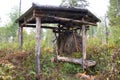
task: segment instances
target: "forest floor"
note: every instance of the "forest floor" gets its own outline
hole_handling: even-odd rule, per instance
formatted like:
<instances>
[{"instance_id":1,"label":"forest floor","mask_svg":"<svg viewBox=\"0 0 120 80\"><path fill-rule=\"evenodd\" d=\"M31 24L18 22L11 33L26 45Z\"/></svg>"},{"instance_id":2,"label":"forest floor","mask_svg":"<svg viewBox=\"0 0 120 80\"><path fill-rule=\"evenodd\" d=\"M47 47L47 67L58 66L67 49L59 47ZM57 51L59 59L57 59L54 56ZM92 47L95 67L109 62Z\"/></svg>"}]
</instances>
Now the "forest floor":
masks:
<instances>
[{"instance_id":1,"label":"forest floor","mask_svg":"<svg viewBox=\"0 0 120 80\"><path fill-rule=\"evenodd\" d=\"M107 80L105 79L112 80L120 80L120 59L120 48L112 46L113 47L109 46L104 45L104 46L98 48L97 46L91 47L86 50L89 51L89 52L87 56L88 58L96 61L97 63L98 64L94 67L90 68L85 71L84 71L80 65L73 64L69 63L65 63L61 62L57 63L51 62L51 58L55 56L50 48L43 50L45 49L42 49L41 60L40 59L41 71L41 80L95 80ZM3 49L5 50L0 50L0 80L35 80L36 76L35 69L35 49L25 50L20 51L22 50L7 49ZM78 54L74 54L76 55L71 55L75 57L81 56ZM108 48L111 49L108 54ZM94 52L94 56L92 55ZM113 54L110 54L111 53Z\"/></svg>"},{"instance_id":2,"label":"forest floor","mask_svg":"<svg viewBox=\"0 0 120 80\"><path fill-rule=\"evenodd\" d=\"M35 80L35 76L36 78L34 67L35 69L34 64L34 54L30 52L20 51L15 51L15 52L7 50L8 51L2 51L1 49L0 54L0 80ZM45 65L42 67L45 67L46 71L44 73L43 71L42 80L64 80L62 79L66 78L66 80L80 80L76 78L74 74L70 75L72 74L68 75L58 74L58 73L57 69L56 71L57 67L58 66L52 65L49 66L50 63L49 62L47 67L46 63L47 65L47 61L43 61L45 62ZM47 68L48 66L53 68L50 69L54 69L52 70L55 72L51 73L52 74L51 76L48 72L47 74ZM47 76L46 78L44 77Z\"/></svg>"}]
</instances>

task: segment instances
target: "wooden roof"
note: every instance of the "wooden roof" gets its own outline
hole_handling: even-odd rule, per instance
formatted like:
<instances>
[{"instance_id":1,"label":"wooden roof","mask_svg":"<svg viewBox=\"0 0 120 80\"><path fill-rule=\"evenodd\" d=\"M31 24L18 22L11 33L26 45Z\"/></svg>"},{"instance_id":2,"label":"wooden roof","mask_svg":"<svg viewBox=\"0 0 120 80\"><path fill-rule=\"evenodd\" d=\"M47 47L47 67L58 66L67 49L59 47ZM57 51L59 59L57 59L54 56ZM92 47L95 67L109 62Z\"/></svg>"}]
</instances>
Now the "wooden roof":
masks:
<instances>
[{"instance_id":1,"label":"wooden roof","mask_svg":"<svg viewBox=\"0 0 120 80\"><path fill-rule=\"evenodd\" d=\"M85 24L92 23L90 24L95 24L100 21L97 17L88 10L87 9L73 8L60 7L50 6L43 6L35 4L33 4L31 8L28 10L15 21L18 22L21 26L25 27L23 26L32 27L26 24L35 24L36 22L35 18L36 16L40 16L41 18L41 23L58 23L63 25L67 24L74 25L80 25L82 20L82 18L84 18L86 22Z\"/></svg>"}]
</instances>

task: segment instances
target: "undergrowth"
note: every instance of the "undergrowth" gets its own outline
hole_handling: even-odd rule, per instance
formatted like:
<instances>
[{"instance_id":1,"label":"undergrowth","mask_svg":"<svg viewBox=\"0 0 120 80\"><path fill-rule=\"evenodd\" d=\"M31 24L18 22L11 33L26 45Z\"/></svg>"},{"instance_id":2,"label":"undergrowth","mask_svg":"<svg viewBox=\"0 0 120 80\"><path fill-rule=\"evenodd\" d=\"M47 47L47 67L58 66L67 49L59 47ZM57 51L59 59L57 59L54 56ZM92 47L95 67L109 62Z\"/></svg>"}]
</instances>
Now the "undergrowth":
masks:
<instances>
[{"instance_id":1,"label":"undergrowth","mask_svg":"<svg viewBox=\"0 0 120 80\"><path fill-rule=\"evenodd\" d=\"M82 66L76 64L61 62L57 62L55 63L51 62L51 58L55 56L55 55L53 52L52 48L48 47L41 47L40 64L41 72L41 76L42 80L80 80L76 78L75 79L75 74L78 73L82 73L86 72L86 74L97 76L102 76L102 79L97 79L100 80L107 80L105 79L114 80L119 80L120 78L120 50L119 46L111 44L102 44L97 42L96 44L92 44L92 43L87 44L87 59L96 61L97 62L96 66L89 68L88 69L84 71L82 68ZM27 43L22 46L24 46L22 50L19 50L19 48L17 44L13 43L2 44L2 45L0 48L0 80L35 80L36 75L35 70L35 50L34 41L32 44L27 44ZM81 57L81 53L75 53L70 56L73 57L79 58L80 55ZM30 45L30 47L28 46Z\"/></svg>"}]
</instances>

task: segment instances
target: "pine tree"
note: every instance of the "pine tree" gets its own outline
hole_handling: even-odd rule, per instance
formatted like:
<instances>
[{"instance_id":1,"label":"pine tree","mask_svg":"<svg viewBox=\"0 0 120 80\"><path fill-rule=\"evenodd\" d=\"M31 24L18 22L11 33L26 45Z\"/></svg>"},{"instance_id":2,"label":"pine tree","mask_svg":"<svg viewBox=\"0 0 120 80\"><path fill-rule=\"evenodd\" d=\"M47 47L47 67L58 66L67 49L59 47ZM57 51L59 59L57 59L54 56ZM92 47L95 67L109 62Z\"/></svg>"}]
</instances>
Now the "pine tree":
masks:
<instances>
[{"instance_id":1,"label":"pine tree","mask_svg":"<svg viewBox=\"0 0 120 80\"><path fill-rule=\"evenodd\" d=\"M119 15L120 11L120 3L119 5L120 1L120 0L110 0L110 4L108 12L108 15L110 26L114 27L112 26L120 27L120 21L119 23L120 19L120 13Z\"/></svg>"},{"instance_id":2,"label":"pine tree","mask_svg":"<svg viewBox=\"0 0 120 80\"><path fill-rule=\"evenodd\" d=\"M108 14L109 24L111 28L111 33L112 37L110 38L113 38L115 43L118 44L120 43L120 13L119 15L120 11L120 7L119 9L120 5L119 2L120 4L120 0L110 0L110 5L108 10Z\"/></svg>"},{"instance_id":3,"label":"pine tree","mask_svg":"<svg viewBox=\"0 0 120 80\"><path fill-rule=\"evenodd\" d=\"M62 0L61 6L68 7L75 7L86 8L84 7L88 6L88 2L85 0Z\"/></svg>"}]
</instances>

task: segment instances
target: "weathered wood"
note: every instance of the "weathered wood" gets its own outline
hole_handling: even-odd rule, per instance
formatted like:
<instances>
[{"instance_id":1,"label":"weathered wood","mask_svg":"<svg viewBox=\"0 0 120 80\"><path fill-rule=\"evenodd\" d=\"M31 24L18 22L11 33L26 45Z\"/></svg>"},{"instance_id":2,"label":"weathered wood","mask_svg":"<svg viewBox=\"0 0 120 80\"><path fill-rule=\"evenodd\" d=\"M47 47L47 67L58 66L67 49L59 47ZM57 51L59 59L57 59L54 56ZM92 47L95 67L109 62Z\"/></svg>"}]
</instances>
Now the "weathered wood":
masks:
<instances>
[{"instance_id":1,"label":"weathered wood","mask_svg":"<svg viewBox=\"0 0 120 80\"><path fill-rule=\"evenodd\" d=\"M36 18L34 17L36 16L33 16L26 19L24 16L24 22L20 25L23 27L28 23Z\"/></svg>"},{"instance_id":2,"label":"weathered wood","mask_svg":"<svg viewBox=\"0 0 120 80\"><path fill-rule=\"evenodd\" d=\"M41 28L49 29L53 29L54 30L59 28L57 26L41 26ZM36 24L27 24L23 27L29 27L36 28ZM83 29L82 28L81 26L77 27L79 26L75 27L73 30ZM65 26L67 28L60 28L62 30L68 30L67 27L68 27L70 26ZM89 30L89 26L86 26L86 30ZM56 33L58 33L57 31Z\"/></svg>"},{"instance_id":3,"label":"weathered wood","mask_svg":"<svg viewBox=\"0 0 120 80\"><path fill-rule=\"evenodd\" d=\"M41 25L41 18L40 17L36 17L36 48L35 61L36 71L37 77L40 73L40 39L41 33L40 35Z\"/></svg>"},{"instance_id":4,"label":"weathered wood","mask_svg":"<svg viewBox=\"0 0 120 80\"><path fill-rule=\"evenodd\" d=\"M41 28L50 29L58 29L58 27L56 26L41 26ZM28 24L23 27L31 27L35 28L36 26L36 24Z\"/></svg>"},{"instance_id":5,"label":"weathered wood","mask_svg":"<svg viewBox=\"0 0 120 80\"><path fill-rule=\"evenodd\" d=\"M58 54L59 56L61 52L60 51L60 41L61 43L60 39L61 35L60 37L60 27L61 25L59 23L58 28L58 37L57 44L58 48L57 46L58 50Z\"/></svg>"},{"instance_id":6,"label":"weathered wood","mask_svg":"<svg viewBox=\"0 0 120 80\"><path fill-rule=\"evenodd\" d=\"M82 56L83 62L83 68L86 68L85 64L86 56L86 32L85 25L83 23L82 28L82 54L83 58ZM84 22L84 18L81 20Z\"/></svg>"},{"instance_id":7,"label":"weathered wood","mask_svg":"<svg viewBox=\"0 0 120 80\"><path fill-rule=\"evenodd\" d=\"M70 22L82 24L86 25L90 25L97 26L97 24L95 23L90 22L83 20L85 21L81 20L78 20L67 18L60 17L52 16L45 15L41 15L41 17L46 17L50 18L61 21Z\"/></svg>"},{"instance_id":8,"label":"weathered wood","mask_svg":"<svg viewBox=\"0 0 120 80\"><path fill-rule=\"evenodd\" d=\"M79 59L66 57L60 57L58 54L57 59L58 61L67 62L78 64L82 65L83 66L82 58ZM96 62L92 60L85 60L85 64L86 68L91 67L96 65ZM55 58L51 59L52 61L53 63L55 60Z\"/></svg>"},{"instance_id":9,"label":"weathered wood","mask_svg":"<svg viewBox=\"0 0 120 80\"><path fill-rule=\"evenodd\" d=\"M18 34L19 46L20 49L22 49L23 41L23 26L22 28L19 24Z\"/></svg>"},{"instance_id":10,"label":"weathered wood","mask_svg":"<svg viewBox=\"0 0 120 80\"><path fill-rule=\"evenodd\" d=\"M56 55L55 58L57 61L55 62L58 62L57 58L58 54L58 46L59 45L55 44L55 51ZM55 35L56 39L58 39L57 34L56 36L56 32Z\"/></svg>"}]
</instances>

